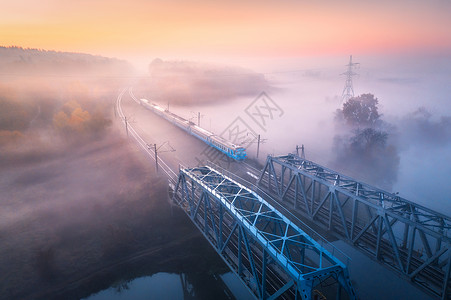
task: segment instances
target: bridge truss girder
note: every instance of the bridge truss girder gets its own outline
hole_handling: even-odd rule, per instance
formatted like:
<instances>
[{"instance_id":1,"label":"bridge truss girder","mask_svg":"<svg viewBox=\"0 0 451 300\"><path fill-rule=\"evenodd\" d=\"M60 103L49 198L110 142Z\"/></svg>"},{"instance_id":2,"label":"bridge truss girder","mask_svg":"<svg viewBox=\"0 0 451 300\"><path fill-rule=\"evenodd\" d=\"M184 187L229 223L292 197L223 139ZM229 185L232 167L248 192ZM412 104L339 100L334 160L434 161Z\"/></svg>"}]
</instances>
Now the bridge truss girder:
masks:
<instances>
[{"instance_id":1,"label":"bridge truss girder","mask_svg":"<svg viewBox=\"0 0 451 300\"><path fill-rule=\"evenodd\" d=\"M263 186L281 202L289 205L324 229L329 230L392 269L398 272L411 281L443 299L449 299L451 286L450 280L451 260L451 240L450 236L451 218L426 208L395 195L360 182L292 154L276 157L268 156L267 161L258 181L258 185Z\"/></svg>"},{"instance_id":2,"label":"bridge truss girder","mask_svg":"<svg viewBox=\"0 0 451 300\"><path fill-rule=\"evenodd\" d=\"M185 212L231 269L241 280L257 299L312 299L312 296L323 283L331 284L336 287L335 293L338 300L342 294L351 299L357 298L350 282L347 267L319 244L254 192L210 167L198 167L181 170L174 191L173 199Z\"/></svg>"}]
</instances>

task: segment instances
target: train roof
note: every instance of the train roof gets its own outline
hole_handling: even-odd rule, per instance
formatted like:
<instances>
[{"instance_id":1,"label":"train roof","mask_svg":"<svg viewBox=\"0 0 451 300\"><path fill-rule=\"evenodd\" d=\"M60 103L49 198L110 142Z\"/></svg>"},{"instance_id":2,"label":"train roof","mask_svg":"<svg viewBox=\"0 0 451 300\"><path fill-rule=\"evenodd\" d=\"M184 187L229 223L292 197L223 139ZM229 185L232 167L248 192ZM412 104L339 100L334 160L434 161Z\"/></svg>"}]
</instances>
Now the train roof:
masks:
<instances>
[{"instance_id":1,"label":"train roof","mask_svg":"<svg viewBox=\"0 0 451 300\"><path fill-rule=\"evenodd\" d=\"M220 136L213 134L209 137L223 144L229 148L236 149L241 148L245 148L240 145L233 144L233 143L227 140Z\"/></svg>"},{"instance_id":2,"label":"train roof","mask_svg":"<svg viewBox=\"0 0 451 300\"><path fill-rule=\"evenodd\" d=\"M190 124L191 127L203 134L223 144L229 148L237 149L242 148L244 149L244 147L238 144L238 145L231 142L220 136L216 135L213 133L203 128L198 126L179 116L173 113L166 110L154 103L150 104L160 111L172 117L179 119L179 120ZM145 99L141 99L141 100L145 100L146 102L150 102L149 101Z\"/></svg>"}]
</instances>

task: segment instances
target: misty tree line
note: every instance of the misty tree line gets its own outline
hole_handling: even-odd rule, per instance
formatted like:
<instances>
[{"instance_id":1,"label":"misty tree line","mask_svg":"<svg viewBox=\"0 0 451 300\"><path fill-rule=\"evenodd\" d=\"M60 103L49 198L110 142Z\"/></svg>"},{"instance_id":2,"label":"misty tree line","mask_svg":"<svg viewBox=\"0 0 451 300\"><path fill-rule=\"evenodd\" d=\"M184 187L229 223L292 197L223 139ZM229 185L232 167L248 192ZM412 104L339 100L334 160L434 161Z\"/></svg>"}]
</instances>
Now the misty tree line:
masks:
<instances>
[{"instance_id":1,"label":"misty tree line","mask_svg":"<svg viewBox=\"0 0 451 300\"><path fill-rule=\"evenodd\" d=\"M115 92L122 79L113 77L117 75L131 74L134 70L128 62L116 59L80 53L61 52L17 47L0 47L0 69L6 74L15 74L11 77L6 76L0 85L0 146L3 150L7 149L14 150L17 145L47 143L43 136L57 136L64 139L76 140L82 138L89 138L101 135L110 125L111 104L110 100L116 97Z\"/></svg>"},{"instance_id":2,"label":"misty tree line","mask_svg":"<svg viewBox=\"0 0 451 300\"><path fill-rule=\"evenodd\" d=\"M133 67L127 62L123 60L81 53L65 52L31 48L24 48L15 46L7 47L0 46L0 68L4 72L10 74L25 74L29 75L34 74L40 75L45 74L51 74L72 75L77 74L83 77L89 74L101 74L106 75L121 74L133 72Z\"/></svg>"},{"instance_id":3,"label":"misty tree line","mask_svg":"<svg viewBox=\"0 0 451 300\"><path fill-rule=\"evenodd\" d=\"M395 125L383 120L378 108L379 101L374 95L367 93L350 99L343 104L342 108L337 110L335 116L335 121L337 132L334 142L335 158L332 163L335 168L349 173L353 176L389 190L396 181L400 162L400 152L407 150L410 146L425 150L433 148L447 147L451 142L451 116L434 116L424 107L420 107L413 112L394 119Z\"/></svg>"},{"instance_id":4,"label":"misty tree line","mask_svg":"<svg viewBox=\"0 0 451 300\"><path fill-rule=\"evenodd\" d=\"M89 93L88 87L80 83L71 83L65 86L64 96L57 97L51 90L35 91L30 92L27 88L21 89L9 86L0 86L0 147L13 146L31 139L35 141L40 134L45 133L53 133L65 139L74 139L99 137L111 124L108 114L110 111L105 101L94 99Z\"/></svg>"},{"instance_id":5,"label":"misty tree line","mask_svg":"<svg viewBox=\"0 0 451 300\"><path fill-rule=\"evenodd\" d=\"M350 172L362 179L367 180L384 188L391 189L392 184L396 181L400 159L396 146L388 142L391 134L384 129L391 126L381 119L381 115L378 110L378 100L374 95L367 93L350 99L344 103L342 109L337 110L335 119L337 124L342 130L342 134L337 135L334 142L336 155L334 164L339 168Z\"/></svg>"}]
</instances>

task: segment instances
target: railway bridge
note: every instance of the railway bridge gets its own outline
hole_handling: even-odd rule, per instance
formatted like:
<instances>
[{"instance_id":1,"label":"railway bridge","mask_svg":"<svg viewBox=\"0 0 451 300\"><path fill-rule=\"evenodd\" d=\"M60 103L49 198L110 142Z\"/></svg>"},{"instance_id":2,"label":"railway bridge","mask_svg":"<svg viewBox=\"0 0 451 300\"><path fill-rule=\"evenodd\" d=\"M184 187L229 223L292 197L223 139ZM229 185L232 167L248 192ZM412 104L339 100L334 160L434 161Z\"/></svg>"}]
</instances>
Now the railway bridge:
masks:
<instances>
[{"instance_id":1,"label":"railway bridge","mask_svg":"<svg viewBox=\"0 0 451 300\"><path fill-rule=\"evenodd\" d=\"M241 280L255 297L259 299L321 299L318 297L329 294L338 299L357 299L349 278L347 266L333 255L333 251L340 251L329 244L333 250L329 251L299 227L288 219L256 193L232 178L209 166L189 168L181 168L174 190L173 199L185 212L231 269Z\"/></svg>"},{"instance_id":2,"label":"railway bridge","mask_svg":"<svg viewBox=\"0 0 451 300\"><path fill-rule=\"evenodd\" d=\"M281 203L292 208L324 229L334 233L337 237L348 242L366 254L400 274L405 278L441 299L451 299L450 271L451 267L451 218L390 193L353 179L293 154L279 156L269 156L258 180L258 186L263 187Z\"/></svg>"}]
</instances>

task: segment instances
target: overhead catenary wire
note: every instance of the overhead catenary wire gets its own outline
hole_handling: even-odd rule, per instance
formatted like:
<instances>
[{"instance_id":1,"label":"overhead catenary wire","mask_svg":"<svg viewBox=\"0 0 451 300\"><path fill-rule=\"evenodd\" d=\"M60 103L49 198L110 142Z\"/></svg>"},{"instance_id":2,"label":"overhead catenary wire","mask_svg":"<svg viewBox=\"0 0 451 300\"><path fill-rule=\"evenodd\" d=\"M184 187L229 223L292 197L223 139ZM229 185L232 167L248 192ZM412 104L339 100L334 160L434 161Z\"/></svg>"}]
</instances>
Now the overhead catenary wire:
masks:
<instances>
[{"instance_id":1,"label":"overhead catenary wire","mask_svg":"<svg viewBox=\"0 0 451 300\"><path fill-rule=\"evenodd\" d=\"M137 141L139 146L153 159L154 159L155 155L154 151L151 150L153 149L149 149L148 145L130 124L128 124L128 128L129 132L133 138ZM164 160L160 159L163 172L166 174L171 181L175 182L178 175L168 166ZM125 116L122 109L121 104L123 94L126 92L127 88L124 88L118 96L116 102L117 109L118 113L122 120L122 122L124 122L124 118Z\"/></svg>"}]
</instances>

